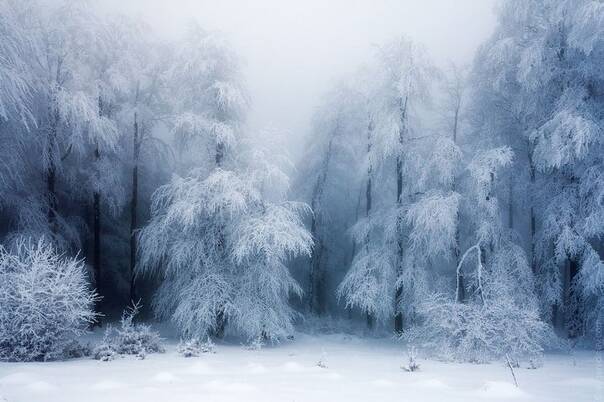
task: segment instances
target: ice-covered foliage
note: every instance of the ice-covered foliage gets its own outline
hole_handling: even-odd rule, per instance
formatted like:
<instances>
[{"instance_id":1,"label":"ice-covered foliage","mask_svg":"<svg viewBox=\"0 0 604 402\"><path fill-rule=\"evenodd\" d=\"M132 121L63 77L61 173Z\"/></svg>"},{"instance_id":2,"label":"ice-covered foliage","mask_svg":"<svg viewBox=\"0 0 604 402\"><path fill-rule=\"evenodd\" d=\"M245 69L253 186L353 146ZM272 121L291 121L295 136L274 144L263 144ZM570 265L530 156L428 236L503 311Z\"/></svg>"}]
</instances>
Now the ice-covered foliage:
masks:
<instances>
[{"instance_id":1,"label":"ice-covered foliage","mask_svg":"<svg viewBox=\"0 0 604 402\"><path fill-rule=\"evenodd\" d=\"M550 327L541 320L538 300L536 296L534 277L523 249L514 243L502 226L494 188L498 176L511 160L511 150L504 148L487 150L476 156L469 166L472 183L472 196L468 200L475 209L474 220L476 244L468 248L461 258L457 268L457 289L454 297L446 292L436 292L425 298L418 306L419 324L408 331L403 337L427 352L446 359L481 363L508 356L517 362L523 360L534 360L542 354L545 347L552 344L553 333ZM463 275L465 283L459 283ZM460 291L467 295L462 299Z\"/></svg>"},{"instance_id":2,"label":"ice-covered foliage","mask_svg":"<svg viewBox=\"0 0 604 402\"><path fill-rule=\"evenodd\" d=\"M525 173L516 179L528 180L527 190L530 206L529 226L533 268L537 274L544 316L565 324L571 335L588 334L601 313L603 288L601 254L594 245L601 236L603 182L600 178L602 169L602 98L603 74L599 61L604 51L604 34L601 29L603 10L601 2L592 0L564 1L544 0L535 1L507 0L498 7L499 25L491 39L483 46L476 63L477 78L480 82L476 98L485 128L490 128L489 138L504 142L526 154L526 160L519 159L518 170L524 165Z\"/></svg>"},{"instance_id":3,"label":"ice-covered foliage","mask_svg":"<svg viewBox=\"0 0 604 402\"><path fill-rule=\"evenodd\" d=\"M167 74L168 88L178 94L171 103L174 115L172 122L172 130L181 153L194 157L196 153L188 152L192 143L198 148L207 148L214 157L214 161L220 165L223 160L236 145L241 136L241 130L249 102L242 82L238 57L222 35L216 32L209 32L192 23L188 28L185 36L174 54L175 60ZM199 165L199 160L195 160L195 165Z\"/></svg>"},{"instance_id":4,"label":"ice-covered foliage","mask_svg":"<svg viewBox=\"0 0 604 402\"><path fill-rule=\"evenodd\" d=\"M526 361L540 357L546 345L551 342L549 329L540 318L537 309L526 309L516 303L502 303L502 300L490 300L483 305L475 303L458 303L451 299L445 299L440 296L433 296L432 300L422 303L419 309L420 313L425 319L422 324L412 328L405 333L405 338L419 347L427 354L449 360L482 363L504 358L508 354L517 361Z\"/></svg>"},{"instance_id":5,"label":"ice-covered foliage","mask_svg":"<svg viewBox=\"0 0 604 402\"><path fill-rule=\"evenodd\" d=\"M27 64L33 45L31 35L20 28L27 8L26 6L17 6L8 0L2 0L0 4L0 49L1 56L0 61L0 118L6 121L13 117L27 128L35 126L35 122L32 112L31 102L33 82L33 78Z\"/></svg>"},{"instance_id":6,"label":"ice-covered foliage","mask_svg":"<svg viewBox=\"0 0 604 402\"><path fill-rule=\"evenodd\" d=\"M396 277L395 262L393 254L379 236L382 229L376 221L380 219L376 216L361 220L352 229L355 241L360 244L360 248L353 260L350 268L337 290L339 299L343 300L348 308L356 308L373 317L379 322L384 322L393 316L394 308L393 302L395 291Z\"/></svg>"},{"instance_id":7,"label":"ice-covered foliage","mask_svg":"<svg viewBox=\"0 0 604 402\"><path fill-rule=\"evenodd\" d=\"M150 325L134 322L134 319L139 312L140 308L140 304L134 304L123 312L120 320L119 327L115 327L109 326L105 331L103 339L93 350L93 355L94 359L105 361L111 360L120 355L135 355L139 358L144 359L148 353L163 353L164 349L161 343L162 340L158 332L152 330Z\"/></svg>"},{"instance_id":8,"label":"ice-covered foliage","mask_svg":"<svg viewBox=\"0 0 604 402\"><path fill-rule=\"evenodd\" d=\"M53 247L41 240L37 243L21 240L15 246L14 252L0 248L0 360L13 361L52 360L66 357L64 352L73 340L86 332L97 316L92 309L97 298L94 292L89 288L82 261L57 253Z\"/></svg>"},{"instance_id":9,"label":"ice-covered foliage","mask_svg":"<svg viewBox=\"0 0 604 402\"><path fill-rule=\"evenodd\" d=\"M424 118L432 101L433 83L439 75L422 47L405 38L399 38L378 48L373 73L368 82L375 83L365 90L367 101L366 152L364 164L366 168L365 217L358 219L352 230L356 253L349 271L338 288L338 296L345 301L346 307L357 307L383 324L400 313L413 319L415 306L425 295L429 278L428 266L438 259L450 256L456 241L459 194L449 191L461 157L459 147L452 141L427 129ZM397 173L392 178L389 172Z\"/></svg>"},{"instance_id":10,"label":"ice-covered foliage","mask_svg":"<svg viewBox=\"0 0 604 402\"><path fill-rule=\"evenodd\" d=\"M288 258L310 253L312 239L300 220L308 207L304 204L285 202L282 198L285 191L276 191L274 177L283 177L282 173L275 175L279 159L276 149L273 153L257 151L249 152L253 159L241 161L238 170L216 169L207 176L202 169L195 169L185 178L176 177L167 185L159 189L154 196L152 221L140 234L141 256L139 268L142 273L157 274L164 280L154 300L154 309L160 317L172 319L185 337L204 339L211 335L220 335L225 327L249 339L262 338L273 342L291 333L294 313L288 303L289 293L300 294L301 290L290 274L286 263Z\"/></svg>"}]
</instances>

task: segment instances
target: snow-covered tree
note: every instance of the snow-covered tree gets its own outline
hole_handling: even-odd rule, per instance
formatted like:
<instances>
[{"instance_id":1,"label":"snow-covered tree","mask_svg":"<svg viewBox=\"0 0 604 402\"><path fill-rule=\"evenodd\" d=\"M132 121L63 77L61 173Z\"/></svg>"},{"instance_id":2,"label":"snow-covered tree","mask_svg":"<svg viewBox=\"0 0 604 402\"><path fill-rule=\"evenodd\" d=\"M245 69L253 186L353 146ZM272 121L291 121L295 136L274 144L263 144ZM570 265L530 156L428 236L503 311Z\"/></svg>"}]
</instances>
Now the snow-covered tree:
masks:
<instances>
[{"instance_id":1,"label":"snow-covered tree","mask_svg":"<svg viewBox=\"0 0 604 402\"><path fill-rule=\"evenodd\" d=\"M358 222L353 232L356 242L366 243L364 247L359 247L349 274L343 281L339 291L349 305L360 307L370 315L377 313L380 323L395 317L395 330L399 332L403 330L403 311L411 313L415 302L421 298L427 273L424 264L429 256L421 256L422 263L416 262L416 254L421 247L410 243L409 231L427 229L421 226L417 214L441 213L445 211L457 212L457 195L437 194L432 191L440 191L439 182L451 180L452 172L459 157L457 148L444 138L440 138L424 123L427 109L431 102L432 82L438 75L421 46L403 38L389 43L379 48L375 65L370 76L376 77L375 82L367 91L369 115L367 126L367 156L368 176L366 218ZM437 207L434 197L440 197L444 203L451 202L453 207L438 211L419 211L421 206ZM389 201L386 194L395 185L394 202ZM394 167L394 181L384 172ZM436 140L436 146L430 149L428 140ZM428 234L415 233L415 239ZM422 159L430 161L428 165L421 163ZM394 296L390 300L387 295L393 292ZM426 203L421 200L425 195L428 199Z\"/></svg>"},{"instance_id":2,"label":"snow-covered tree","mask_svg":"<svg viewBox=\"0 0 604 402\"><path fill-rule=\"evenodd\" d=\"M499 12L499 27L481 52L476 64L486 90L478 94L477 103L487 107L481 107L482 120L508 138L504 143L513 147L525 174L514 173L516 189L525 181L529 196L529 242L533 269L537 274L543 313L559 323L564 320L571 333L577 335L587 333L601 312L602 260L597 248L602 204L598 195L602 187L599 179L602 130L601 97L602 73L596 62L602 50L602 32L597 28L602 22L602 5L596 1L511 1L502 2ZM515 212L510 208L510 218Z\"/></svg>"},{"instance_id":3,"label":"snow-covered tree","mask_svg":"<svg viewBox=\"0 0 604 402\"><path fill-rule=\"evenodd\" d=\"M274 191L286 177L271 160L275 152L254 149L249 163L239 171L229 171L217 168L207 178L201 169L195 169L185 178L175 178L154 195L153 218L140 235L141 251L140 268L142 272L157 273L164 279L153 304L159 316L171 319L186 337L204 338L221 331L225 323L237 333L251 339L278 340L291 331L293 312L288 305L289 292L300 293L300 288L292 278L285 264L288 258L301 254L309 254L312 241L301 220L306 205L281 201L284 193Z\"/></svg>"},{"instance_id":4,"label":"snow-covered tree","mask_svg":"<svg viewBox=\"0 0 604 402\"><path fill-rule=\"evenodd\" d=\"M184 152L193 143L197 145L196 149L205 149L213 158L204 158L191 161L193 167L204 162L209 170L217 166L223 166L229 150L236 146L248 106L248 101L242 82L238 57L226 42L225 38L218 33L205 31L197 25L190 25L180 46L176 50L172 66L169 71L170 89L174 95L171 101L173 105L173 132L176 137L180 152L183 157L195 158L199 153L188 154ZM186 165L187 161L180 161Z\"/></svg>"}]
</instances>

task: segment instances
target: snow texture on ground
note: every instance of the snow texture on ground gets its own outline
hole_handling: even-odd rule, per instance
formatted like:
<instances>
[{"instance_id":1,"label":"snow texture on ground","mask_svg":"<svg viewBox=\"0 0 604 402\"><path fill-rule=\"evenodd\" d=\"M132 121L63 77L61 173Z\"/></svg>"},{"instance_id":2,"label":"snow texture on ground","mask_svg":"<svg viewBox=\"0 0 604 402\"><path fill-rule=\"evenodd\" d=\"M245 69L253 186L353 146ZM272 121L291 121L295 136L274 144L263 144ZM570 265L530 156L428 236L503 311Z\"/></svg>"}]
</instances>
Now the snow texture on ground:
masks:
<instances>
[{"instance_id":1,"label":"snow texture on ground","mask_svg":"<svg viewBox=\"0 0 604 402\"><path fill-rule=\"evenodd\" d=\"M404 348L393 340L363 339L346 335L328 335L320 336L298 335L294 341L253 351L237 345L217 345L217 353L186 359L176 353L175 343L169 343L165 354L150 355L144 360L128 357L108 362L81 359L62 362L38 363L0 363L0 402L7 402L135 402L244 401L248 402L357 401L403 402L426 401L451 401L604 402L604 371L601 358L596 352L581 351L574 354L548 354L541 369L516 369L519 388L515 387L508 368L503 364L480 365L447 363L420 359L421 371L410 374L399 368L408 360ZM316 366L320 360L325 367Z\"/></svg>"}]
</instances>

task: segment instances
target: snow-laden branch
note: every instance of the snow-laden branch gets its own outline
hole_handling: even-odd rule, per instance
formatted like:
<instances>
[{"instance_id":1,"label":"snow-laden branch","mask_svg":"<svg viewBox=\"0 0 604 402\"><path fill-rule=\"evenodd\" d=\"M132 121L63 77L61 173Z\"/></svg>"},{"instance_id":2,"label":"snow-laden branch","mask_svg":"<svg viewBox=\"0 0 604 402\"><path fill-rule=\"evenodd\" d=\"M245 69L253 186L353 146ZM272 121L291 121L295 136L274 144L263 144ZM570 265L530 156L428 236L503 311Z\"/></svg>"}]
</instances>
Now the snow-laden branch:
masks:
<instances>
[{"instance_id":1,"label":"snow-laden branch","mask_svg":"<svg viewBox=\"0 0 604 402\"><path fill-rule=\"evenodd\" d=\"M476 251L477 257L477 285L479 294L482 301L484 304L484 297L482 285L482 272L483 266L480 245L480 241L478 243L467 249L460 260L457 266L456 271L456 286L455 301L460 303L459 295L460 283L461 269L466 258L472 251Z\"/></svg>"}]
</instances>

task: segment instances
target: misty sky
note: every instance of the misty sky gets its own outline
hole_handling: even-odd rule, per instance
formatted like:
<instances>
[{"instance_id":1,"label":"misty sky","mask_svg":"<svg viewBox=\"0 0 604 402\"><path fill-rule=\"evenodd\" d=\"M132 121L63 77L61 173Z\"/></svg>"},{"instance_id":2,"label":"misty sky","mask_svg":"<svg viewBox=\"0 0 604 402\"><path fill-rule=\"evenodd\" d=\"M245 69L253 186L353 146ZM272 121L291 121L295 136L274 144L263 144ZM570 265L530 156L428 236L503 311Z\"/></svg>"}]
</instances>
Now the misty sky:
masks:
<instances>
[{"instance_id":1,"label":"misty sky","mask_svg":"<svg viewBox=\"0 0 604 402\"><path fill-rule=\"evenodd\" d=\"M312 113L323 92L329 89L330 83L357 69L369 57L373 45L381 43L395 36L404 34L426 45L435 61L444 68L452 61L458 64L469 64L477 47L492 31L495 21L493 10L496 0L224 0L100 0L109 10L141 16L165 34L177 36L191 19L195 19L205 28L225 32L246 62L244 68L253 103L250 121L252 128L256 129L268 126L287 131L294 155L298 153L304 133L308 131Z\"/></svg>"}]
</instances>

